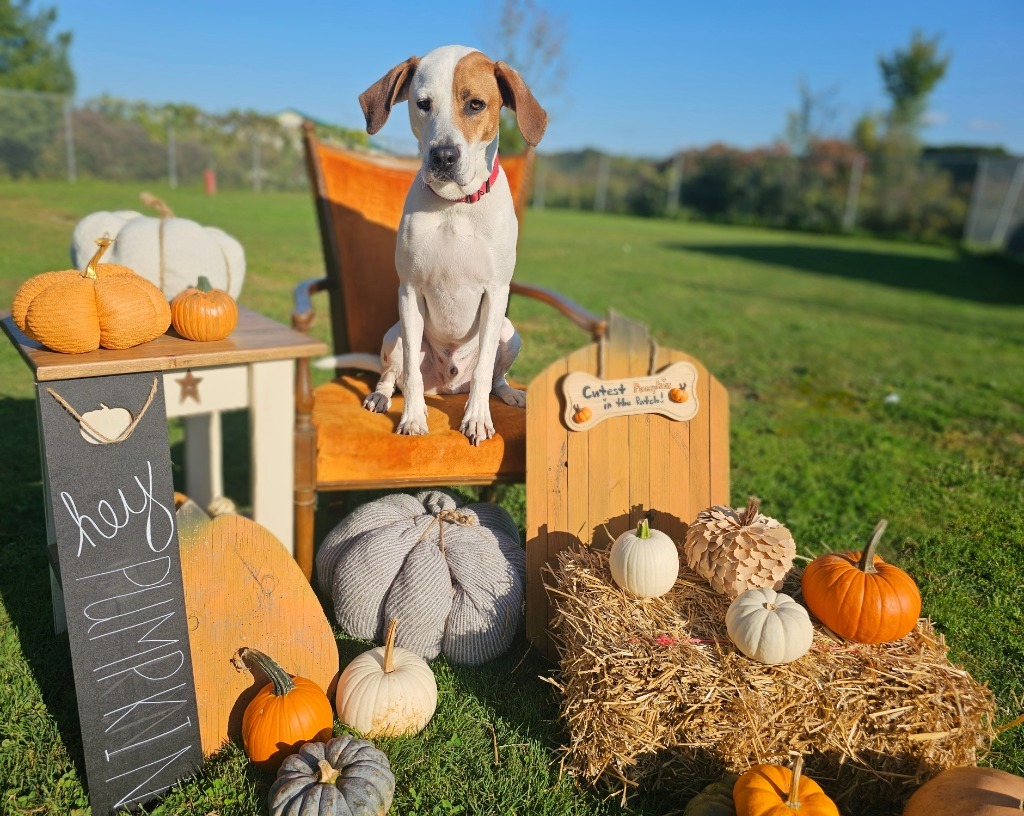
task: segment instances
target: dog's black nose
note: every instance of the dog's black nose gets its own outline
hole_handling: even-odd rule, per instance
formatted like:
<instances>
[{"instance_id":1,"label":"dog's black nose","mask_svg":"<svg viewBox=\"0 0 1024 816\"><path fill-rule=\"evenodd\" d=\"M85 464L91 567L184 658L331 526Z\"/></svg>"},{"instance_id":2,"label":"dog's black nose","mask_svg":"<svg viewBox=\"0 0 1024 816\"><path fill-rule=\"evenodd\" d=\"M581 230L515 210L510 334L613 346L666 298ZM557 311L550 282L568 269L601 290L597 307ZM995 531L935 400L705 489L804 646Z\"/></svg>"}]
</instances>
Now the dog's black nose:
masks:
<instances>
[{"instance_id":1,"label":"dog's black nose","mask_svg":"<svg viewBox=\"0 0 1024 816\"><path fill-rule=\"evenodd\" d=\"M460 151L458 147L454 146L445 146L443 147L435 147L430 150L429 156L430 166L433 171L444 174L450 173L453 169L460 156Z\"/></svg>"}]
</instances>

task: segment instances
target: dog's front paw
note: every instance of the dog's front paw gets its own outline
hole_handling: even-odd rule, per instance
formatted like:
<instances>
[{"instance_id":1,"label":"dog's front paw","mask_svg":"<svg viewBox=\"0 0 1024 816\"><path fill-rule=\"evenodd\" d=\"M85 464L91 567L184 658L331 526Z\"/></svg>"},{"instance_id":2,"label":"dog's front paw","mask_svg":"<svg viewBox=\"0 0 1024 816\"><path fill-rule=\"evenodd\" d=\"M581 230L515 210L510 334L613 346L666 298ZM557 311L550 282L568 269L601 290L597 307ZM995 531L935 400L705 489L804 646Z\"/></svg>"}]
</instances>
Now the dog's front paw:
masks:
<instances>
[{"instance_id":1,"label":"dog's front paw","mask_svg":"<svg viewBox=\"0 0 1024 816\"><path fill-rule=\"evenodd\" d=\"M367 395L362 404L363 408L369 411L377 413L385 413L391 408L391 399L385 394L378 391L374 391Z\"/></svg>"},{"instance_id":2,"label":"dog's front paw","mask_svg":"<svg viewBox=\"0 0 1024 816\"><path fill-rule=\"evenodd\" d=\"M396 433L406 435L426 435L428 432L428 426L425 406L418 408L414 407L410 407L407 401L401 420L397 428Z\"/></svg>"},{"instance_id":3,"label":"dog's front paw","mask_svg":"<svg viewBox=\"0 0 1024 816\"><path fill-rule=\"evenodd\" d=\"M473 445L478 446L484 441L493 437L495 432L488 407L485 403L484 408L474 408L468 405L459 430L466 436Z\"/></svg>"},{"instance_id":4,"label":"dog's front paw","mask_svg":"<svg viewBox=\"0 0 1024 816\"><path fill-rule=\"evenodd\" d=\"M526 393L522 390L513 388L506 383L498 384L493 390L493 393L505 402L505 403L514 407L525 408L526 404Z\"/></svg>"}]
</instances>

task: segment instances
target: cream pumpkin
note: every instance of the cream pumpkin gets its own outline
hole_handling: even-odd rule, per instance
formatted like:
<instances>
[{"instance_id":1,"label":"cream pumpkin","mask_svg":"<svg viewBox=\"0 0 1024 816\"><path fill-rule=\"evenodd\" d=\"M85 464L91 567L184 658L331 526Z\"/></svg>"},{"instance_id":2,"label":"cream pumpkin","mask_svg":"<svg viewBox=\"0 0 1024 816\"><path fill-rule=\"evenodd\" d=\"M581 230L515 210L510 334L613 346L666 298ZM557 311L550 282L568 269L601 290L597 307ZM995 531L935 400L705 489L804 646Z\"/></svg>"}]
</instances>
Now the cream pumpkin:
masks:
<instances>
[{"instance_id":1,"label":"cream pumpkin","mask_svg":"<svg viewBox=\"0 0 1024 816\"><path fill-rule=\"evenodd\" d=\"M669 536L662 532L650 529L648 520L644 519L639 524L636 531L628 531L620 535L613 544L609 557L609 565L613 579L617 585L629 592L642 597L660 597L670 590L678 577L680 562L676 545Z\"/></svg>"},{"instance_id":2,"label":"cream pumpkin","mask_svg":"<svg viewBox=\"0 0 1024 816\"><path fill-rule=\"evenodd\" d=\"M433 716L437 703L437 687L434 675L428 664L414 652L394 645L397 620L392 620L388 628L384 646L365 652L354 659L340 675L336 692L336 708L340 721L369 737L410 735L420 732Z\"/></svg>"},{"instance_id":3,"label":"cream pumpkin","mask_svg":"<svg viewBox=\"0 0 1024 816\"><path fill-rule=\"evenodd\" d=\"M788 663L806 654L813 640L813 629L807 610L790 597L769 588L755 588L742 593L731 604L726 615L726 625L729 638L745 655L761 663L772 664Z\"/></svg>"}]
</instances>

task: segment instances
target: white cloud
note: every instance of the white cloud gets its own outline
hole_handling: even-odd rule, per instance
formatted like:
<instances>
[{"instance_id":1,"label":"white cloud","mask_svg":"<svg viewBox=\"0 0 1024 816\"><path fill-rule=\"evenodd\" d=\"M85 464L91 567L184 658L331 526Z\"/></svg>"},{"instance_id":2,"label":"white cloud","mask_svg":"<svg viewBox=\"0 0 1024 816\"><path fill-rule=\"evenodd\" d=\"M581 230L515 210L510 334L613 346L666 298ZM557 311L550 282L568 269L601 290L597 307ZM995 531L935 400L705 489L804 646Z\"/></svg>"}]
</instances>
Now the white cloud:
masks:
<instances>
[{"instance_id":1,"label":"white cloud","mask_svg":"<svg viewBox=\"0 0 1024 816\"><path fill-rule=\"evenodd\" d=\"M947 113L939 111L927 111L922 118L922 123L928 126L946 124L949 120L949 116Z\"/></svg>"},{"instance_id":2,"label":"white cloud","mask_svg":"<svg viewBox=\"0 0 1024 816\"><path fill-rule=\"evenodd\" d=\"M1002 132L1004 129L1002 122L991 120L978 119L976 118L968 121L968 129L977 132Z\"/></svg>"}]
</instances>

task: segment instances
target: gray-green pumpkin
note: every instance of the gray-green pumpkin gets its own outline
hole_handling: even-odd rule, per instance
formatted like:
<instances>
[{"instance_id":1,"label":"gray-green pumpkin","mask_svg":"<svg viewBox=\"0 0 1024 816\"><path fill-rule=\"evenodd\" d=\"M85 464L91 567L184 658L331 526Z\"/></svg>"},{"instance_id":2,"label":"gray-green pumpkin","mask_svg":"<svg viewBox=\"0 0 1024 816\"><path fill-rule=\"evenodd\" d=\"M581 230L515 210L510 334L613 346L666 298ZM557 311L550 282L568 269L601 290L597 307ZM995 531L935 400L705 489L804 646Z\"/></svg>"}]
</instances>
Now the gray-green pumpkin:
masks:
<instances>
[{"instance_id":1,"label":"gray-green pumpkin","mask_svg":"<svg viewBox=\"0 0 1024 816\"><path fill-rule=\"evenodd\" d=\"M733 788L738 778L736 774L727 774L725 777L707 786L687 804L682 816L737 816L732 795Z\"/></svg>"},{"instance_id":2,"label":"gray-green pumpkin","mask_svg":"<svg viewBox=\"0 0 1024 816\"><path fill-rule=\"evenodd\" d=\"M285 759L269 792L270 816L329 816L335 814L347 816L382 816L390 810L396 782L387 756L368 741L344 735L325 742L309 742Z\"/></svg>"}]
</instances>

